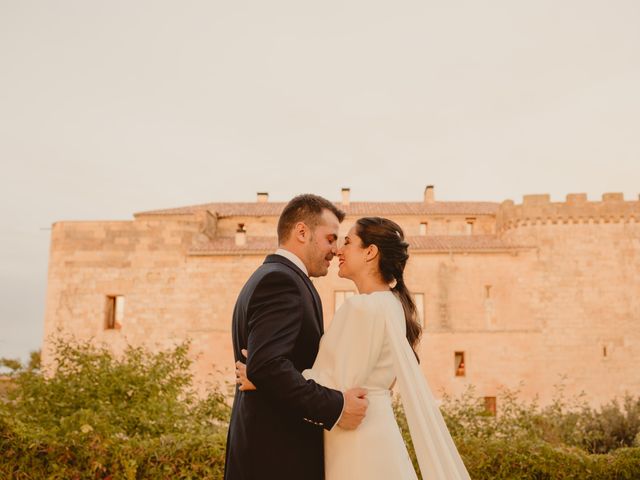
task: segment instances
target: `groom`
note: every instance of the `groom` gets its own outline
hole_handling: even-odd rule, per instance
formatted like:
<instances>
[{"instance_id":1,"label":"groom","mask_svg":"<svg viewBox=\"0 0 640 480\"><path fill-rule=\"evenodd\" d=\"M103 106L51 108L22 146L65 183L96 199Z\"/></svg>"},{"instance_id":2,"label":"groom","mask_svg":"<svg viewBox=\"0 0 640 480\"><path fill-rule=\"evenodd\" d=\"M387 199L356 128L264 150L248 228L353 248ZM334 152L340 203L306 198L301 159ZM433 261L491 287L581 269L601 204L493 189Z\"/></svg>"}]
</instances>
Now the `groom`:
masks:
<instances>
[{"instance_id":1,"label":"groom","mask_svg":"<svg viewBox=\"0 0 640 480\"><path fill-rule=\"evenodd\" d=\"M279 247L251 276L239 294L233 314L232 331L235 360L243 360L242 349L248 349L247 375L258 389L254 391L241 391L236 388L226 448L225 480L294 479L322 480L324 476L323 429L329 430L337 425L345 429L355 429L363 419L367 409L366 390L357 388L342 392L324 387L302 376L301 371L313 366L323 331L322 307L319 295L308 277L326 276L332 258L336 255L338 228L345 215L334 204L319 196L307 194L295 197L287 204L280 217L277 228Z\"/></svg>"}]
</instances>

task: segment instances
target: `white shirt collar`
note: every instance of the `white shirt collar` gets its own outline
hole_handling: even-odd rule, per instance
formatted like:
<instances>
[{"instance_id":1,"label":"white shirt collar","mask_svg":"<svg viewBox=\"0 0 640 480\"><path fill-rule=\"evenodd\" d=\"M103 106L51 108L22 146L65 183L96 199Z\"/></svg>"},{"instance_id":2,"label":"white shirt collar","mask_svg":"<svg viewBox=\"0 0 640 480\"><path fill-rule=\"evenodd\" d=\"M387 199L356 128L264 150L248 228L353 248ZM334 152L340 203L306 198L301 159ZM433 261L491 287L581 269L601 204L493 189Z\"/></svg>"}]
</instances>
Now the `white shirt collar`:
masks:
<instances>
[{"instance_id":1,"label":"white shirt collar","mask_svg":"<svg viewBox=\"0 0 640 480\"><path fill-rule=\"evenodd\" d=\"M285 257L293 263L308 276L308 272L306 267L302 261L298 256L291 252L287 250L282 248L278 248L275 253L276 254Z\"/></svg>"}]
</instances>

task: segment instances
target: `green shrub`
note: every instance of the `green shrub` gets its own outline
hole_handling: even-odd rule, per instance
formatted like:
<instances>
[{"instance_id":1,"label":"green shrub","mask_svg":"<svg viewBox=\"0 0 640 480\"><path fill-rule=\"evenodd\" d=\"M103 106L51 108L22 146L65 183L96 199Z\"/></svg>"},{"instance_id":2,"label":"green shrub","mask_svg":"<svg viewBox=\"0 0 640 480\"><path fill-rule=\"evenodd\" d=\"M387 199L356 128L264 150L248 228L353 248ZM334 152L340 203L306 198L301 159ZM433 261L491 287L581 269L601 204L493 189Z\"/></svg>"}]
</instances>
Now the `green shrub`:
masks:
<instances>
[{"instance_id":1,"label":"green shrub","mask_svg":"<svg viewBox=\"0 0 640 480\"><path fill-rule=\"evenodd\" d=\"M4 453L0 462L0 478L50 478L54 479L89 478L219 478L224 464L224 447L229 411L223 393L213 389L206 398L198 398L191 389L192 380L187 342L169 351L152 354L143 349L131 347L118 359L109 350L86 343L66 343L59 341L55 344L57 368L52 376L44 376L33 361L28 367L14 370L12 377L13 386L0 406L0 450Z\"/></svg>"},{"instance_id":2,"label":"green shrub","mask_svg":"<svg viewBox=\"0 0 640 480\"><path fill-rule=\"evenodd\" d=\"M444 418L472 479L477 480L562 480L566 479L587 480L640 480L640 448L621 448L635 438L638 399L627 397L622 405L615 401L597 410L590 409L580 398L565 400L561 388L552 403L543 408L535 401L527 403L518 401L518 391L503 391L499 399L499 415L493 416L485 412L483 399L476 397L474 389L470 388L458 398L445 397L441 410ZM393 403L397 420L416 469L417 463L406 421L399 399ZM590 442L594 437L607 447L606 454L597 454Z\"/></svg>"},{"instance_id":3,"label":"green shrub","mask_svg":"<svg viewBox=\"0 0 640 480\"><path fill-rule=\"evenodd\" d=\"M605 453L623 447L640 446L640 398L634 398L628 395L620 402L617 398L597 410L589 410L585 412L579 423L579 435L578 440L581 446L594 453Z\"/></svg>"},{"instance_id":4,"label":"green shrub","mask_svg":"<svg viewBox=\"0 0 640 480\"><path fill-rule=\"evenodd\" d=\"M187 342L168 351L153 354L139 348L130 348L118 358L106 349L86 343L56 342L57 370L49 377L40 372L39 355L34 354L26 366L4 359L10 385L0 397L0 478L32 480L46 478L55 480L94 479L222 479L229 410L225 397L219 390L211 389L207 398L198 397L193 393ZM637 443L640 419L640 399L628 396L622 401L614 401L597 410L589 408L582 398L566 400L560 389L551 405L541 407L535 402L518 401L518 392L504 391L499 398L497 417L485 413L483 401L470 389L458 398L445 398L441 411L473 480L636 480L640 479L640 447ZM395 409L399 424L417 470L417 464L402 409L396 400Z\"/></svg>"}]
</instances>

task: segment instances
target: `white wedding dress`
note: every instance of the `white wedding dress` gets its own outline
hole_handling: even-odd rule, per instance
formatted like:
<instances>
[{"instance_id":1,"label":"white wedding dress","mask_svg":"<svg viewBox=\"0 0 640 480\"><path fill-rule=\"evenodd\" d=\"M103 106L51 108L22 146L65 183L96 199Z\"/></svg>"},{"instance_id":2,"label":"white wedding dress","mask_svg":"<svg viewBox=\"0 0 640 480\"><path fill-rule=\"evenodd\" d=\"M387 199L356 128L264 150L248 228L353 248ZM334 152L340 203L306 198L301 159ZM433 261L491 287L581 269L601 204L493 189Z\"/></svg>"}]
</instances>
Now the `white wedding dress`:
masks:
<instances>
[{"instance_id":1,"label":"white wedding dress","mask_svg":"<svg viewBox=\"0 0 640 480\"><path fill-rule=\"evenodd\" d=\"M396 378L421 472L424 480L466 480L470 478L459 455L406 337L406 327L404 313L401 303L394 293L386 291L350 297L339 309L321 341L318 355L312 369L304 370L303 375L325 386L344 391L354 387L367 388L369 405L365 419L356 430L344 430L337 426L324 432L325 480L412 480L417 478L394 416L389 388Z\"/></svg>"}]
</instances>

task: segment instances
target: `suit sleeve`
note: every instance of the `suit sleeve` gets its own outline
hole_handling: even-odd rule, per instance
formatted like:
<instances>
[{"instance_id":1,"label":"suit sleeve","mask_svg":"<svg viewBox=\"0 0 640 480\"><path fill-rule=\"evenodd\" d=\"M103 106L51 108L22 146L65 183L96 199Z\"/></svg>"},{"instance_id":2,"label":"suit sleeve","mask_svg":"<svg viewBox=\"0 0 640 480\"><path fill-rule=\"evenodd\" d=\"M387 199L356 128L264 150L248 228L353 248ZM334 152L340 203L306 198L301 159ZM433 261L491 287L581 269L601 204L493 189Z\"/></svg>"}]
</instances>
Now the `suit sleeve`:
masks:
<instances>
[{"instance_id":1,"label":"suit sleeve","mask_svg":"<svg viewBox=\"0 0 640 480\"><path fill-rule=\"evenodd\" d=\"M293 413L316 425L329 429L337 422L343 407L343 394L339 391L323 387L312 380L306 380L293 364L291 358L297 338L301 328L303 316L302 300L296 281L283 272L272 272L264 277L255 290L250 301L248 313L248 341L247 376L256 386L260 394L268 396Z\"/></svg>"}]
</instances>

